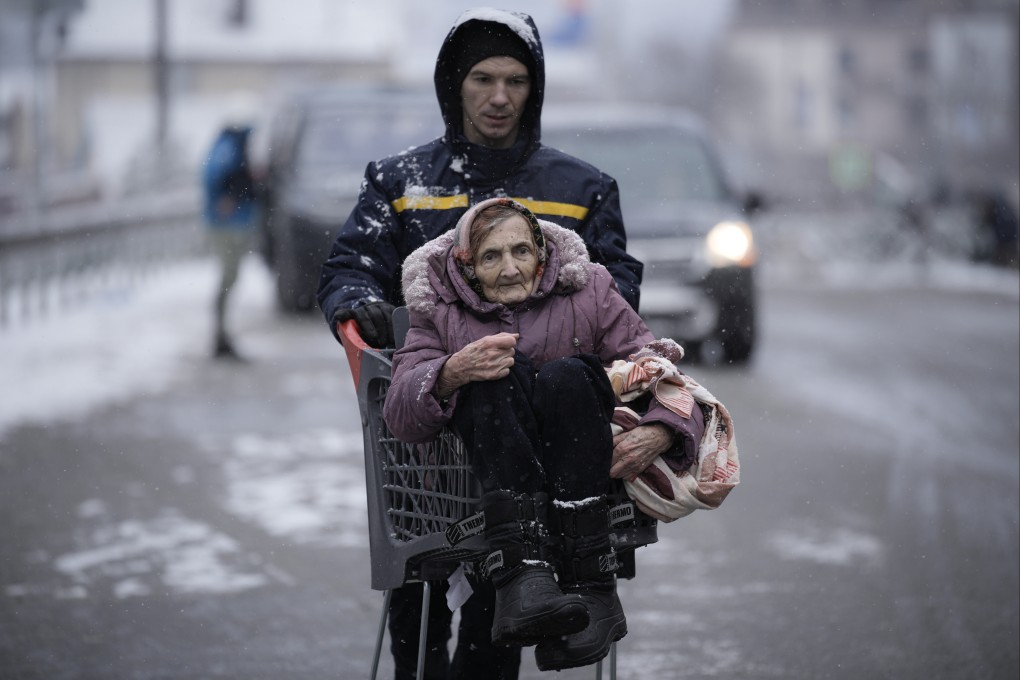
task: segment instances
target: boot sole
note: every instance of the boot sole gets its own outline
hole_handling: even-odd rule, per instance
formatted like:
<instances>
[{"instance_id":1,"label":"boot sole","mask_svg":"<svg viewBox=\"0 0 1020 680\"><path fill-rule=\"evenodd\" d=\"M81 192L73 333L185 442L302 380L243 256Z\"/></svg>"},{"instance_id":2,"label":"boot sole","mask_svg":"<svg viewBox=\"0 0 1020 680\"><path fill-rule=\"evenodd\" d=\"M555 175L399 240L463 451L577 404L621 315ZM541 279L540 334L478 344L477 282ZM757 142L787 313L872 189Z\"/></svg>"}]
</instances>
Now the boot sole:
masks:
<instances>
[{"instance_id":1,"label":"boot sole","mask_svg":"<svg viewBox=\"0 0 1020 680\"><path fill-rule=\"evenodd\" d=\"M587 607L578 600L562 604L554 610L544 610L529 617L515 619L522 624L512 627L493 627L491 635L493 644L508 646L529 646L537 644L545 639L582 632L589 624L589 615Z\"/></svg>"},{"instance_id":2,"label":"boot sole","mask_svg":"<svg viewBox=\"0 0 1020 680\"><path fill-rule=\"evenodd\" d=\"M617 642L628 634L626 619L613 622L608 639L608 644L584 656L567 658L542 659L540 654L536 652L536 665L540 671L556 671L585 666L593 664L601 660L607 656L611 648L612 643Z\"/></svg>"}]
</instances>

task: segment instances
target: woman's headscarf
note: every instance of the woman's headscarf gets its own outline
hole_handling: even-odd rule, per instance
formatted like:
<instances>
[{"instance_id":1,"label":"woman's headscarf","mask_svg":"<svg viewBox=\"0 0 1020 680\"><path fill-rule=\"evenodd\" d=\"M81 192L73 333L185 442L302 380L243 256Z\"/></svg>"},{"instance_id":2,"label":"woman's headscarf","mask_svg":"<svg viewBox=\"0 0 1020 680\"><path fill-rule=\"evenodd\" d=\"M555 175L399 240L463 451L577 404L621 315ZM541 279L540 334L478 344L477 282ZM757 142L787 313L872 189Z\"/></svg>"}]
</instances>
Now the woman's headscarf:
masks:
<instances>
[{"instance_id":1,"label":"woman's headscarf","mask_svg":"<svg viewBox=\"0 0 1020 680\"><path fill-rule=\"evenodd\" d=\"M471 288L483 299L482 287L476 275L470 243L473 226L481 212L494 205L509 207L524 217L529 222L536 247L538 262L535 274L536 280L541 280L547 256L546 239L536 216L524 205L509 198L492 198L481 202L470 208L458 221L454 231L453 257L458 269Z\"/></svg>"}]
</instances>

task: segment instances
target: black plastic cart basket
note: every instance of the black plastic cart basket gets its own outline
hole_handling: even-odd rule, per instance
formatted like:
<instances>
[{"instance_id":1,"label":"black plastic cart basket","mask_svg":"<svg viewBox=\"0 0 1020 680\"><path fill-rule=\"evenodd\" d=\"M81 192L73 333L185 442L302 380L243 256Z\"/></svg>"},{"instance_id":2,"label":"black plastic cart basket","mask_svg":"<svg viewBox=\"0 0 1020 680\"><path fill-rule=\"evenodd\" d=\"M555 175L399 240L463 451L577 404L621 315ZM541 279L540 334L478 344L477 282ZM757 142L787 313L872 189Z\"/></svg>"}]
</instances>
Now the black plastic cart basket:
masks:
<instances>
[{"instance_id":1,"label":"black plastic cart basket","mask_svg":"<svg viewBox=\"0 0 1020 680\"><path fill-rule=\"evenodd\" d=\"M480 490L460 439L447 428L433 441L422 444L405 444L393 436L383 421L382 410L391 376L392 350L378 350L364 343L353 320L341 324L340 335L357 393L363 428L372 588L386 592L376 643L371 678L376 679L392 589L414 581L424 583L417 677L423 677L430 590L429 581L446 580L461 563L479 561L486 553L484 539L478 534L452 543L447 530L478 514ZM610 538L622 566L616 575L620 578L634 577L634 549L657 541L657 522L637 509L619 484L611 500L614 523ZM397 346L401 346L408 327L407 309L398 307L393 316ZM615 643L610 654L610 678L615 679ZM597 678L602 678L602 661L596 667Z\"/></svg>"}]
</instances>

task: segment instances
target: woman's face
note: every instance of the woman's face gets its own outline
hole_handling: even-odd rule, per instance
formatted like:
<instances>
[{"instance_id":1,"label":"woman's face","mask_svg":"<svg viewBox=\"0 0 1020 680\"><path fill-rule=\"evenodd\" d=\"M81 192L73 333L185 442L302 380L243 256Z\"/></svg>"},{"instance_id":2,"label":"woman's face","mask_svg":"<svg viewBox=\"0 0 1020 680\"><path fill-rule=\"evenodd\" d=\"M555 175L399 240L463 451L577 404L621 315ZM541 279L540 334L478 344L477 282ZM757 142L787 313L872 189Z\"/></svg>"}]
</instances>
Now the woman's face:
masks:
<instances>
[{"instance_id":1,"label":"woman's face","mask_svg":"<svg viewBox=\"0 0 1020 680\"><path fill-rule=\"evenodd\" d=\"M523 216L515 215L495 225L482 240L473 258L475 273L481 285L483 294L487 301L508 305L520 303L527 299L535 288L538 257L535 244L529 223Z\"/></svg>"}]
</instances>

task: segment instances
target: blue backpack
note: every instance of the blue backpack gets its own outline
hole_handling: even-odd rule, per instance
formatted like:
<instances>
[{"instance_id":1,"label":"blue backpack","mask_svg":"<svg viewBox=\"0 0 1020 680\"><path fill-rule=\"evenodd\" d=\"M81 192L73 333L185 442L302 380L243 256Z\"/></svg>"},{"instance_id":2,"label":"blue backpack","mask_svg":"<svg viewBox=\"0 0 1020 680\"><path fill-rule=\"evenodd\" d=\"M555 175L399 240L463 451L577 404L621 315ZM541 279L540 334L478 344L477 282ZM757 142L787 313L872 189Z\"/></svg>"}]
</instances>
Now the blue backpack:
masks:
<instances>
[{"instance_id":1,"label":"blue backpack","mask_svg":"<svg viewBox=\"0 0 1020 680\"><path fill-rule=\"evenodd\" d=\"M247 160L246 145L252 128L243 126L225 128L219 135L211 148L204 167L203 179L204 199L204 215L209 224L215 227L247 228L253 224L258 202L256 185ZM229 212L224 212L224 198L231 198Z\"/></svg>"}]
</instances>

